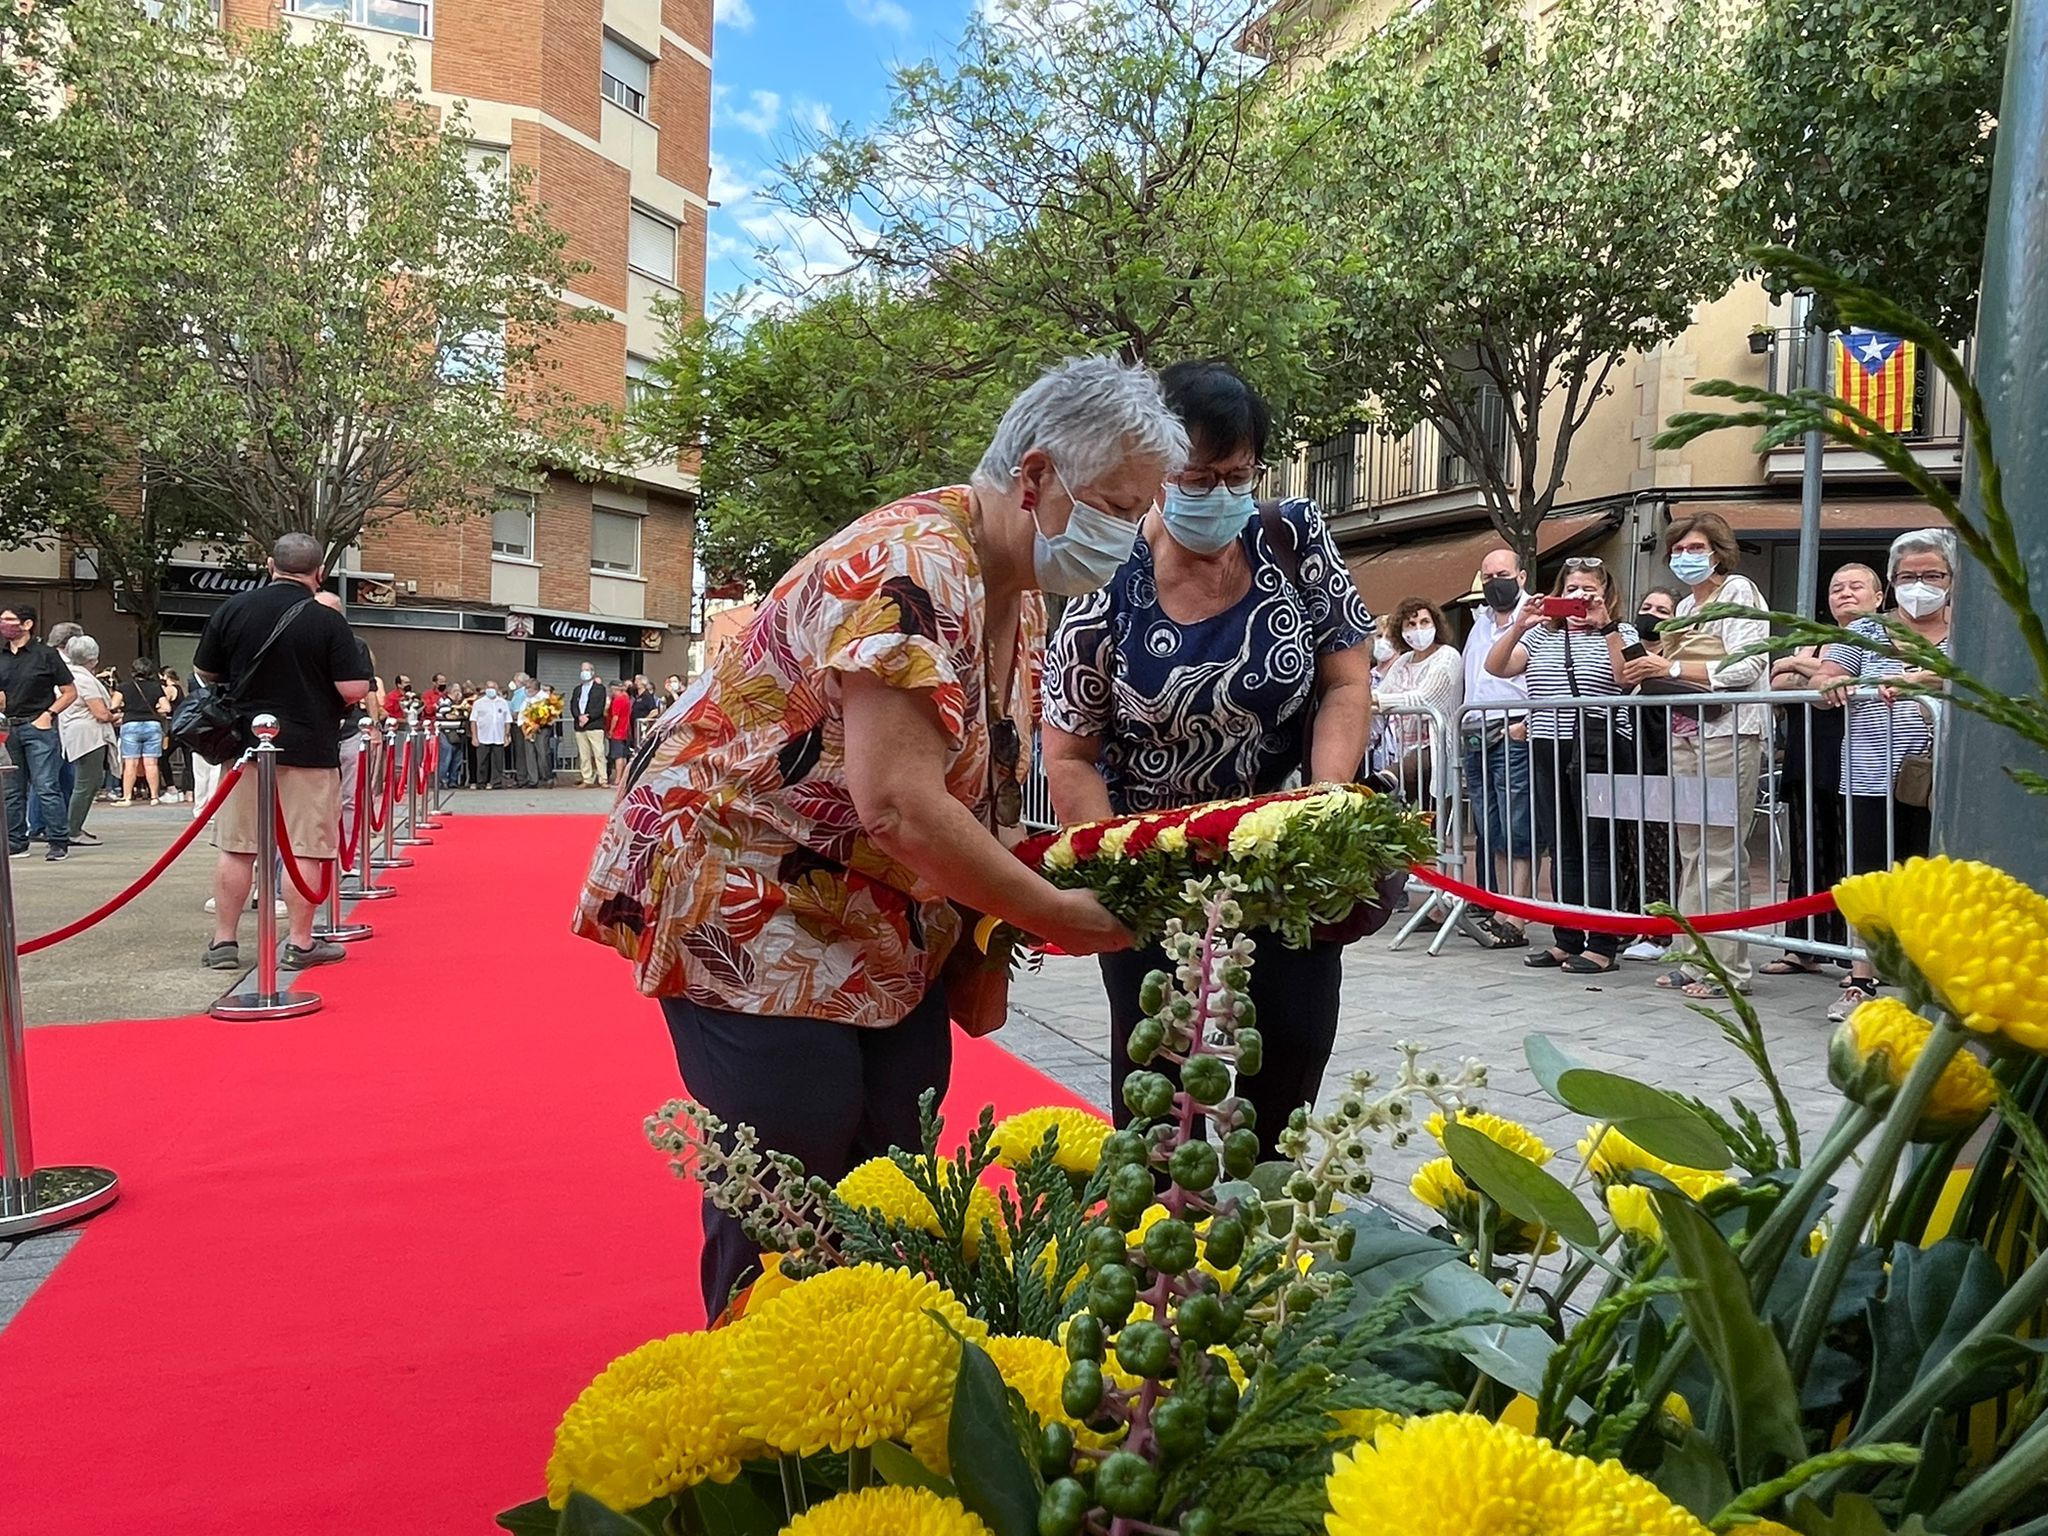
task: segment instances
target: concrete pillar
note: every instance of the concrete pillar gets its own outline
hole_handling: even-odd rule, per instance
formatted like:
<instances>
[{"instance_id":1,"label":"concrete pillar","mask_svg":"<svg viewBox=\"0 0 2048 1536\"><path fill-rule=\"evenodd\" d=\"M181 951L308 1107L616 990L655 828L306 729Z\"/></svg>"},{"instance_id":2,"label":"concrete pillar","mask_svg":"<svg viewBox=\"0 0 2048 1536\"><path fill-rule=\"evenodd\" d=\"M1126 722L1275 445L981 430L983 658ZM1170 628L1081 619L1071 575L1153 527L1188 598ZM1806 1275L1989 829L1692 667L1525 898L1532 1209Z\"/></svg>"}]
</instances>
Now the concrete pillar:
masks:
<instances>
[{"instance_id":1,"label":"concrete pillar","mask_svg":"<svg viewBox=\"0 0 2048 1536\"><path fill-rule=\"evenodd\" d=\"M1978 335L1977 371L2003 473L2003 497L2027 562L2036 608L2048 608L2048 0L2015 0L1999 124ZM1968 714L1951 710L1936 817L1944 852L1996 863L2040 890L2048 890L2048 797L2026 794L2006 771L2017 765L2048 775L2048 754L2024 748L2012 734ZM2038 693L2043 683L1986 575L1966 558L1959 576L1953 631L1956 659L1988 682L2016 695ZM1979 465L1966 458L1964 504L1973 517L1981 511Z\"/></svg>"}]
</instances>

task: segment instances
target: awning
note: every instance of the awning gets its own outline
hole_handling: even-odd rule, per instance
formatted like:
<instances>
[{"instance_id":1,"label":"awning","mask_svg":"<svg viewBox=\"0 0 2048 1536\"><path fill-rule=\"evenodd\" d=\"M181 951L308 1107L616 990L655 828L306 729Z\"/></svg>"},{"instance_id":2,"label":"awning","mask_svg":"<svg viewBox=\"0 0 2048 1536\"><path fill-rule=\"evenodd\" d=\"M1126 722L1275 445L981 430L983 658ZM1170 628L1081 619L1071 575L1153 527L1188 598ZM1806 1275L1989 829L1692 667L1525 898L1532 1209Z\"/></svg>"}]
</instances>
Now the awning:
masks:
<instances>
[{"instance_id":1,"label":"awning","mask_svg":"<svg viewBox=\"0 0 2048 1536\"><path fill-rule=\"evenodd\" d=\"M1821 512L1822 534L1867 534L1887 537L1910 530L1941 525L1943 519L1926 501L1915 498L1872 498L1845 500L1824 497ZM1721 515L1739 536L1798 535L1802 512L1798 500L1762 501L1676 502L1669 509L1673 519L1709 511Z\"/></svg>"},{"instance_id":2,"label":"awning","mask_svg":"<svg viewBox=\"0 0 2048 1536\"><path fill-rule=\"evenodd\" d=\"M1470 595L1479 563L1487 552L1504 544L1498 533L1490 527L1415 537L1350 557L1347 562L1367 608L1375 614L1388 613L1403 599L1419 596L1444 606ZM1609 532L1620 520L1621 508L1608 508L1546 519L1538 527L1539 560L1561 554Z\"/></svg>"}]
</instances>

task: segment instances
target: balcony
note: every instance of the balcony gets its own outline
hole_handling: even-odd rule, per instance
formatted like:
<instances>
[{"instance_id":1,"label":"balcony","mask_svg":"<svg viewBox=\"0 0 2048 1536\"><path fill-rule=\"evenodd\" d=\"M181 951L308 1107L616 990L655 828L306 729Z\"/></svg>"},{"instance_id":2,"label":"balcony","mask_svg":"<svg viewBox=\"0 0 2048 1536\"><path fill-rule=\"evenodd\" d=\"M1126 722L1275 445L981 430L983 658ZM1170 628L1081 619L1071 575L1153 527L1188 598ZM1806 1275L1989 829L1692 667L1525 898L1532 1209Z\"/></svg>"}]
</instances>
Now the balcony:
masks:
<instances>
[{"instance_id":1,"label":"balcony","mask_svg":"<svg viewBox=\"0 0 2048 1536\"><path fill-rule=\"evenodd\" d=\"M1400 435L1363 423L1307 446L1295 458L1276 465L1269 494L1279 497L1307 496L1317 502L1340 539L1384 522L1421 523L1466 519L1487 506L1476 467L1447 444L1435 423L1425 421ZM1497 395L1489 392L1482 397L1482 409L1503 461L1508 461L1508 436L1505 412ZM1514 484L1513 464L1509 462L1509 484Z\"/></svg>"},{"instance_id":2,"label":"balcony","mask_svg":"<svg viewBox=\"0 0 2048 1536\"><path fill-rule=\"evenodd\" d=\"M1911 428L1900 436L1924 470L1944 479L1960 479L1962 464L1963 415L1957 394L1945 378L1922 358L1916 361ZM1802 384L1803 327L1795 326L1772 332L1773 342L1768 353L1768 388L1782 393ZM1830 442L1825 451L1824 477L1832 481L1892 481L1895 477L1873 455ZM1803 473L1803 446L1795 442L1764 454L1766 480L1773 483L1797 482ZM1973 348L1967 343L1959 350L1964 366L1974 374Z\"/></svg>"}]
</instances>

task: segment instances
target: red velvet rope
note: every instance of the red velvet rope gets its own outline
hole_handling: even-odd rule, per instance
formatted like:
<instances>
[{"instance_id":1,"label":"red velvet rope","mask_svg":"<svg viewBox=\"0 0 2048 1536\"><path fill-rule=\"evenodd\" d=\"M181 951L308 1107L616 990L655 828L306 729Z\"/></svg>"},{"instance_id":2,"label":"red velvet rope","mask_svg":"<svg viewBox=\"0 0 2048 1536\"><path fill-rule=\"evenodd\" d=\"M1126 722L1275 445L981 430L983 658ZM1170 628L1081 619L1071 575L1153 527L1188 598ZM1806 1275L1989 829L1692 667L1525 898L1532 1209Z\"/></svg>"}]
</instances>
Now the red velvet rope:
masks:
<instances>
[{"instance_id":1,"label":"red velvet rope","mask_svg":"<svg viewBox=\"0 0 2048 1536\"><path fill-rule=\"evenodd\" d=\"M68 939L96 925L124 907L157 879L193 841L218 811L244 770L245 763L237 763L223 773L214 793L199 816L188 824L168 848L135 882L91 912L58 929L21 943L17 949L20 955L32 954Z\"/></svg>"},{"instance_id":2,"label":"red velvet rope","mask_svg":"<svg viewBox=\"0 0 2048 1536\"><path fill-rule=\"evenodd\" d=\"M352 826L349 819L345 818L339 830L339 863L343 869L353 868L363 833L364 820L367 812L368 753L366 749L357 753L355 812Z\"/></svg>"},{"instance_id":3,"label":"red velvet rope","mask_svg":"<svg viewBox=\"0 0 2048 1536\"><path fill-rule=\"evenodd\" d=\"M429 794L440 751L440 742L438 731L427 735L425 747L421 753L421 761L418 766L417 779L419 792L423 795Z\"/></svg>"},{"instance_id":4,"label":"red velvet rope","mask_svg":"<svg viewBox=\"0 0 2048 1536\"><path fill-rule=\"evenodd\" d=\"M1685 932L1682 926L1671 918L1567 908L1489 892L1419 863L1411 867L1411 873L1426 884L1491 910L1535 921L1561 923L1568 928L1605 933L1674 936ZM1779 903L1731 912L1709 914L1687 919L1698 932L1713 933L1756 927L1815 916L1835 909L1835 898L1830 890Z\"/></svg>"},{"instance_id":5,"label":"red velvet rope","mask_svg":"<svg viewBox=\"0 0 2048 1536\"><path fill-rule=\"evenodd\" d=\"M334 878L335 867L332 861L322 861L325 877L317 891L308 885L300 872L295 853L291 846L282 805L278 803L274 808L275 831L282 864L288 878L303 898L316 907L325 902Z\"/></svg>"},{"instance_id":6,"label":"red velvet rope","mask_svg":"<svg viewBox=\"0 0 2048 1536\"><path fill-rule=\"evenodd\" d=\"M381 813L373 808L369 816L369 831L374 834L383 832L388 824L396 796L396 776L392 770L394 763L387 761L386 770L381 776L381 791L375 798L380 799L382 803ZM381 745L377 750L382 751Z\"/></svg>"}]
</instances>

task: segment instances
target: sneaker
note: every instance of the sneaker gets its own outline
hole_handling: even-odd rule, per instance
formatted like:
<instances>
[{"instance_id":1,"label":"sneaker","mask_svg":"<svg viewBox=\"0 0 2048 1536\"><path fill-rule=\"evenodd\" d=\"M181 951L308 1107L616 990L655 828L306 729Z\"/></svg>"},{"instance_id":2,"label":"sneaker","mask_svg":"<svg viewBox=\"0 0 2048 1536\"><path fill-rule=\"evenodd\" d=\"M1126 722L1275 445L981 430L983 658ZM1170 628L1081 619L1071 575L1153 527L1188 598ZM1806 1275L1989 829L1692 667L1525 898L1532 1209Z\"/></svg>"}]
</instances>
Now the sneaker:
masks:
<instances>
[{"instance_id":1,"label":"sneaker","mask_svg":"<svg viewBox=\"0 0 2048 1536\"><path fill-rule=\"evenodd\" d=\"M64 861L68 856L68 849L66 845L56 844L51 846L45 856L45 860L49 862Z\"/></svg>"},{"instance_id":2,"label":"sneaker","mask_svg":"<svg viewBox=\"0 0 2048 1536\"><path fill-rule=\"evenodd\" d=\"M13 859L22 859L30 856L33 850L30 846L25 845L18 849L10 849L9 857Z\"/></svg>"},{"instance_id":3,"label":"sneaker","mask_svg":"<svg viewBox=\"0 0 2048 1536\"><path fill-rule=\"evenodd\" d=\"M70 845L74 847L81 846L99 846L102 840L95 834L82 830L71 838Z\"/></svg>"},{"instance_id":4,"label":"sneaker","mask_svg":"<svg viewBox=\"0 0 2048 1536\"><path fill-rule=\"evenodd\" d=\"M1631 944L1623 951L1623 958L1633 961L1656 962L1666 958L1667 952L1666 947L1646 937Z\"/></svg>"},{"instance_id":5,"label":"sneaker","mask_svg":"<svg viewBox=\"0 0 2048 1536\"><path fill-rule=\"evenodd\" d=\"M239 971L242 967L239 954L239 947L236 941L210 943L202 957L202 966L207 969L227 971Z\"/></svg>"},{"instance_id":6,"label":"sneaker","mask_svg":"<svg viewBox=\"0 0 2048 1536\"><path fill-rule=\"evenodd\" d=\"M347 949L338 943L316 938L310 946L302 949L288 940L280 946L279 963L281 969L295 971L314 966L342 961L347 955Z\"/></svg>"}]
</instances>

